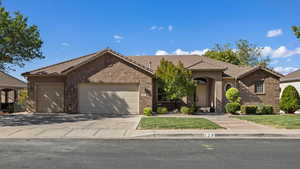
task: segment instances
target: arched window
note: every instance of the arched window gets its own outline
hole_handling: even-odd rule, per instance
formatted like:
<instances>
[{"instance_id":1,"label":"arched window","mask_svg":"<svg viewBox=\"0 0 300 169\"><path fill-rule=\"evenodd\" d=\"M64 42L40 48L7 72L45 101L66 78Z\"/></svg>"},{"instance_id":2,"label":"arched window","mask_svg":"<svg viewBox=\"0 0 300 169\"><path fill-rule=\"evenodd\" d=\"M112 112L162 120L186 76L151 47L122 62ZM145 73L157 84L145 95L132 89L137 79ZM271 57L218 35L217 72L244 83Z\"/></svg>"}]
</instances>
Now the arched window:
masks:
<instances>
[{"instance_id":1,"label":"arched window","mask_svg":"<svg viewBox=\"0 0 300 169\"><path fill-rule=\"evenodd\" d=\"M225 92L229 89L233 87L231 83L227 83L225 86Z\"/></svg>"},{"instance_id":2,"label":"arched window","mask_svg":"<svg viewBox=\"0 0 300 169\"><path fill-rule=\"evenodd\" d=\"M196 78L193 80L195 80L197 84L206 84L207 83L207 79L203 78Z\"/></svg>"}]
</instances>

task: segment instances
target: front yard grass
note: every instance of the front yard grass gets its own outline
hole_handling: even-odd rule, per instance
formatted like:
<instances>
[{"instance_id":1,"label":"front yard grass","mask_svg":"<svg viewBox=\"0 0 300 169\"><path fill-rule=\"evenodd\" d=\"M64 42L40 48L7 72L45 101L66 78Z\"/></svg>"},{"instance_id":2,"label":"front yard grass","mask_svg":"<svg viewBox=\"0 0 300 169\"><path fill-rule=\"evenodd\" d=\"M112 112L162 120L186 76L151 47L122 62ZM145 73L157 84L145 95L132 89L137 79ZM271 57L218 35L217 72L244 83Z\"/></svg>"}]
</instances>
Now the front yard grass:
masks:
<instances>
[{"instance_id":1,"label":"front yard grass","mask_svg":"<svg viewBox=\"0 0 300 169\"><path fill-rule=\"evenodd\" d=\"M177 117L143 117L140 121L138 127L138 129L218 129L222 128L222 127L206 119L202 118L195 118Z\"/></svg>"},{"instance_id":2,"label":"front yard grass","mask_svg":"<svg viewBox=\"0 0 300 169\"><path fill-rule=\"evenodd\" d=\"M233 116L233 117L238 119L251 121L256 123L266 125L270 125L278 128L295 129L300 129L300 115L247 115L243 116Z\"/></svg>"}]
</instances>

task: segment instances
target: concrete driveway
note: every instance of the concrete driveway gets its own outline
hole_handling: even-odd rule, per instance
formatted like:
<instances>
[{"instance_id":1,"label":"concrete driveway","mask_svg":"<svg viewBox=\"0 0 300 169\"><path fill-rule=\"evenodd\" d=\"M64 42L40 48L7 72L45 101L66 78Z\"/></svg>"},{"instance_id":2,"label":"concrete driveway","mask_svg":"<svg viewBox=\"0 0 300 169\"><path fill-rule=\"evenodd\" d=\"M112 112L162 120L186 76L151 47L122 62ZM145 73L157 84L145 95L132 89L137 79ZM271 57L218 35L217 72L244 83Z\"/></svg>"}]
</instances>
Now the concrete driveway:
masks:
<instances>
[{"instance_id":1,"label":"concrete driveway","mask_svg":"<svg viewBox=\"0 0 300 169\"><path fill-rule=\"evenodd\" d=\"M17 114L15 115L4 115L0 116L0 138L88 138L110 138L121 137L125 135L129 130L134 130L138 124L141 116L135 115L123 115L107 116L103 116L92 114Z\"/></svg>"}]
</instances>

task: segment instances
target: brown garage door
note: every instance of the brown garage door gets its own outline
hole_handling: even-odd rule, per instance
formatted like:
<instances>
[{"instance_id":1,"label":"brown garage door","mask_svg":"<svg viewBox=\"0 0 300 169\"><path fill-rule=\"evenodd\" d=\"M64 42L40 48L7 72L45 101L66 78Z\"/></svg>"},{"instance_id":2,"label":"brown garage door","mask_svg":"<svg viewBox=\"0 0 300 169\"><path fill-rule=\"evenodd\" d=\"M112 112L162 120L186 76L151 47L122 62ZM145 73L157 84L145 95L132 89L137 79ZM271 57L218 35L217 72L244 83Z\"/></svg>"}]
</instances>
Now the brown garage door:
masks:
<instances>
[{"instance_id":1,"label":"brown garage door","mask_svg":"<svg viewBox=\"0 0 300 169\"><path fill-rule=\"evenodd\" d=\"M80 84L79 87L79 109L81 113L87 113L108 114L138 114L139 104L139 99L138 84Z\"/></svg>"},{"instance_id":2,"label":"brown garage door","mask_svg":"<svg viewBox=\"0 0 300 169\"><path fill-rule=\"evenodd\" d=\"M37 84L37 96L37 112L46 113L56 113L63 112L64 98L64 84L62 83L41 83Z\"/></svg>"}]
</instances>

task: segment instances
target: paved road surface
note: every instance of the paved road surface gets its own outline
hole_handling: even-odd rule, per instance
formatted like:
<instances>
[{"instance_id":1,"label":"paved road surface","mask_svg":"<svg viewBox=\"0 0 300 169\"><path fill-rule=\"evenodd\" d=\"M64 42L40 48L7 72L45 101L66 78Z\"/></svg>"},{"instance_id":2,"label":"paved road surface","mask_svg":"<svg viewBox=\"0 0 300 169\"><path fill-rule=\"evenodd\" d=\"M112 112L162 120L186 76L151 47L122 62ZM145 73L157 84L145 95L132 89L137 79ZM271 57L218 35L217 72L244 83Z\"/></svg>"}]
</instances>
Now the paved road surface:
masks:
<instances>
[{"instance_id":1,"label":"paved road surface","mask_svg":"<svg viewBox=\"0 0 300 169\"><path fill-rule=\"evenodd\" d=\"M0 168L3 169L88 169L184 169L300 169L300 140L105 140L72 140L68 139L60 140L5 140L0 140Z\"/></svg>"}]
</instances>

